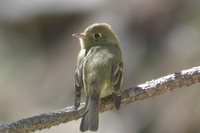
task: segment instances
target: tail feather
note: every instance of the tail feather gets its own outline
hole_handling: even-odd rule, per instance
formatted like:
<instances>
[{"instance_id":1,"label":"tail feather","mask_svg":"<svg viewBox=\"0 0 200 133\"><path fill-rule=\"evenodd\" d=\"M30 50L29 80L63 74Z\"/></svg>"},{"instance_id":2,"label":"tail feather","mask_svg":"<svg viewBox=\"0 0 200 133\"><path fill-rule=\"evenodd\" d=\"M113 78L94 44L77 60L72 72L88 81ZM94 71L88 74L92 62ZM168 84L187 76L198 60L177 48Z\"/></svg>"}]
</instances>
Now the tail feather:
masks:
<instances>
[{"instance_id":1,"label":"tail feather","mask_svg":"<svg viewBox=\"0 0 200 133\"><path fill-rule=\"evenodd\" d=\"M93 97L95 98L89 98L88 103L86 106L87 106L86 109L87 112L84 115L81 121L80 130L83 132L89 130L93 131L97 131L98 130L99 116L98 112L99 108L99 98L97 97Z\"/></svg>"}]
</instances>

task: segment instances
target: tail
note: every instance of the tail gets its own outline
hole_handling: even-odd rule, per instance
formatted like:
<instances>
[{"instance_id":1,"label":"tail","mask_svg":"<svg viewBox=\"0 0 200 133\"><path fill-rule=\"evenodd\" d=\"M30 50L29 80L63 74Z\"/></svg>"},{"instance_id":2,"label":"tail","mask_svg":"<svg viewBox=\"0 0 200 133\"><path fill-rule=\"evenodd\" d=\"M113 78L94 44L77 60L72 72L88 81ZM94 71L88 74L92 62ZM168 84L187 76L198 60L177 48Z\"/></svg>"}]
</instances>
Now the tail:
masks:
<instances>
[{"instance_id":1,"label":"tail","mask_svg":"<svg viewBox=\"0 0 200 133\"><path fill-rule=\"evenodd\" d=\"M82 132L89 130L93 131L97 131L98 130L99 116L99 111L98 113L99 109L99 96L93 96L89 98L88 101L87 105L86 106L86 111L87 111L82 118L81 122L80 129Z\"/></svg>"}]
</instances>

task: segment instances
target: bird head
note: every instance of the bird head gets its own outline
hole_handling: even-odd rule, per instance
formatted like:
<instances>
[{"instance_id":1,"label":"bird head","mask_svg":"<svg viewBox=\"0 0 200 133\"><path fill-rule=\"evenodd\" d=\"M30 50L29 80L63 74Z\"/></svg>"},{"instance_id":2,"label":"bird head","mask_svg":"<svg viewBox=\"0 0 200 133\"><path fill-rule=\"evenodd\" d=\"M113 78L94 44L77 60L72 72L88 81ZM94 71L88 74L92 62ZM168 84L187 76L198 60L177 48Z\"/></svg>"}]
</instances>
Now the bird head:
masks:
<instances>
[{"instance_id":1,"label":"bird head","mask_svg":"<svg viewBox=\"0 0 200 133\"><path fill-rule=\"evenodd\" d=\"M86 48L84 49L90 48L96 46L103 46L112 45L119 46L119 42L110 25L105 23L96 23L89 26L85 29L83 33L76 33L71 36L73 36L79 38L81 44L81 48Z\"/></svg>"}]
</instances>

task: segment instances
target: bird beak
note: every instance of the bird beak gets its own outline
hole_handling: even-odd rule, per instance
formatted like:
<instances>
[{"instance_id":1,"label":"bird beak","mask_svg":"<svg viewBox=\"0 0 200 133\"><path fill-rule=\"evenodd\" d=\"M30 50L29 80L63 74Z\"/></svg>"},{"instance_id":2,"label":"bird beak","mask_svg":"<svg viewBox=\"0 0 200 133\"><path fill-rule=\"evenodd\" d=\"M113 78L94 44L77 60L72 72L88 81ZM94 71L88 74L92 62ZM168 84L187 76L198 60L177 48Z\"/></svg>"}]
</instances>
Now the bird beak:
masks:
<instances>
[{"instance_id":1,"label":"bird beak","mask_svg":"<svg viewBox=\"0 0 200 133\"><path fill-rule=\"evenodd\" d=\"M75 33L73 34L72 35L72 36L78 38L82 39L86 39L86 35L85 37L84 33Z\"/></svg>"}]
</instances>

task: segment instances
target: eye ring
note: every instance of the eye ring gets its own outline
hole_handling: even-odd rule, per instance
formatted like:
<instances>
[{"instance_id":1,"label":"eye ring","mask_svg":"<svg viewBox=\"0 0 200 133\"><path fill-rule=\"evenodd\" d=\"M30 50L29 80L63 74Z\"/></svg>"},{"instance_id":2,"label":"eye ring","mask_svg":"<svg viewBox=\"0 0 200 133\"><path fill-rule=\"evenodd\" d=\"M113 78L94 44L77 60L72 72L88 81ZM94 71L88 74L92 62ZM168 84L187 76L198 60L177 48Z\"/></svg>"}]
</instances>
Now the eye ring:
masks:
<instances>
[{"instance_id":1,"label":"eye ring","mask_svg":"<svg viewBox=\"0 0 200 133\"><path fill-rule=\"evenodd\" d=\"M94 37L96 39L101 37L101 33L94 33L93 35L93 39Z\"/></svg>"}]
</instances>

